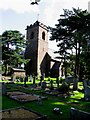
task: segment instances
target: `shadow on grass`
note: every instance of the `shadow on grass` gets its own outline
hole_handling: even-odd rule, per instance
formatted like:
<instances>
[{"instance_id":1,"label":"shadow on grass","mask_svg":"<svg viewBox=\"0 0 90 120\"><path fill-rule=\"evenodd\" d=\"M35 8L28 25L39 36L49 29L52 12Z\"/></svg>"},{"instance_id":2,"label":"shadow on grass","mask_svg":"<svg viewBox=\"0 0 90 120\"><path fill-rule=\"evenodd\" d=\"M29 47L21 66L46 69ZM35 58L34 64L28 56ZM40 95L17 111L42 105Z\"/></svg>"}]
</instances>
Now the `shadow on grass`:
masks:
<instances>
[{"instance_id":1,"label":"shadow on grass","mask_svg":"<svg viewBox=\"0 0 90 120\"><path fill-rule=\"evenodd\" d=\"M82 109L86 110L90 112L90 110L88 109L89 108L85 109L86 107L86 106L90 106L90 102L86 102L82 99L83 97L83 93L81 93L77 91L74 92L74 96L70 96L66 98L59 97L48 95L45 94L44 91L38 90L29 90L21 88L18 88L17 87L17 85L10 85L7 87L11 87L13 91L14 90L16 89L27 93L36 93L34 94L44 95L48 97L48 99L46 100L42 100L42 102L40 103L36 101L30 102L25 103L23 104L11 99L6 96L1 97L3 98L2 101L3 99L2 108L5 109L12 108L22 106L24 106L35 111L44 115L47 115L50 119L51 120L69 120L70 118L70 108L73 107L80 109L82 108ZM56 107L60 108L60 109L63 113L62 115L58 114L54 114L53 111L54 107L55 109Z\"/></svg>"}]
</instances>

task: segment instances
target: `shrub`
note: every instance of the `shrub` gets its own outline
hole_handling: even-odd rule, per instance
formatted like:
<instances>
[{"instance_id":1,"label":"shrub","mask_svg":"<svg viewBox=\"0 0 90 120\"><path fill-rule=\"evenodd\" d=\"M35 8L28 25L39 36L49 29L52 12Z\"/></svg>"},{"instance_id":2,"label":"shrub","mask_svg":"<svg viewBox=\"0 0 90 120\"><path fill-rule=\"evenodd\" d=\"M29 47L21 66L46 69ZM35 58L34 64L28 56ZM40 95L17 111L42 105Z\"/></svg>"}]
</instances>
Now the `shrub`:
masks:
<instances>
[{"instance_id":1,"label":"shrub","mask_svg":"<svg viewBox=\"0 0 90 120\"><path fill-rule=\"evenodd\" d=\"M62 83L62 84L58 89L59 92L62 93L67 93L69 90L69 85L65 82Z\"/></svg>"}]
</instances>

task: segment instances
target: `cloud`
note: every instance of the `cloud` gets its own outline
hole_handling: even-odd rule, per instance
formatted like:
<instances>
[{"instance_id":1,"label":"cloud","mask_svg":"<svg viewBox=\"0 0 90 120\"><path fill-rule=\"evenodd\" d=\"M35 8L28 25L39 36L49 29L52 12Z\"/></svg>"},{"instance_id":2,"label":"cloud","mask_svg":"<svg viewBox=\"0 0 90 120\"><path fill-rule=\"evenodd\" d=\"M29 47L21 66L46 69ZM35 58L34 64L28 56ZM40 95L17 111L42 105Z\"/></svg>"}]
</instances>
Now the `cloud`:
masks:
<instances>
[{"instance_id":1,"label":"cloud","mask_svg":"<svg viewBox=\"0 0 90 120\"><path fill-rule=\"evenodd\" d=\"M87 9L88 7L88 1L90 0L41 0L39 3L39 5L30 5L30 0L1 0L0 3L1 1L0 6L0 8L6 11L11 10L15 11L15 12L20 14L25 13L27 14L27 11L31 16L32 14L34 15L30 17L32 18L30 19L34 19L31 17L33 17L37 16L38 12L39 13L39 17L38 19L42 22L48 26L48 25L50 26L54 26L57 22L57 21L60 17L61 14L63 14L63 9L70 9L71 11L72 7L78 8L78 7L83 9Z\"/></svg>"},{"instance_id":2,"label":"cloud","mask_svg":"<svg viewBox=\"0 0 90 120\"><path fill-rule=\"evenodd\" d=\"M37 5L32 6L31 4L30 6L30 0L1 0L0 3L1 1L0 8L6 10L10 9L16 11L17 13L30 12L38 12L39 10Z\"/></svg>"},{"instance_id":3,"label":"cloud","mask_svg":"<svg viewBox=\"0 0 90 120\"><path fill-rule=\"evenodd\" d=\"M88 8L88 1L90 1L90 0L41 0L39 3L39 5L30 5L30 0L1 0L0 3L0 8L1 12L0 17L2 18L2 22L0 18L0 23L2 27L0 27L0 32L3 33L1 32L7 29L17 29L24 33L25 31L25 29L26 25L33 24L36 20L38 12L39 14L39 18L38 18L40 22L41 22L48 26L48 25L52 27L57 23L59 22L57 21L60 17L61 14L63 14L63 9L70 9L71 11L72 7L78 8L78 7L82 9L83 9L83 10ZM51 48L55 48L55 43L51 42Z\"/></svg>"},{"instance_id":4,"label":"cloud","mask_svg":"<svg viewBox=\"0 0 90 120\"><path fill-rule=\"evenodd\" d=\"M76 8L80 7L79 8L84 10L88 8L88 0L51 0L53 1L47 0L49 1L46 0L46 2L47 6L45 8L43 12L43 17L42 15L41 22L42 20L45 24L53 26L55 24L56 24L58 19L60 18L59 15L63 14L63 9L68 9L72 10L72 7Z\"/></svg>"},{"instance_id":5,"label":"cloud","mask_svg":"<svg viewBox=\"0 0 90 120\"><path fill-rule=\"evenodd\" d=\"M41 0L39 3L39 5L30 5L30 0L1 0L0 3L0 8L4 9L5 10L11 9L12 10L16 11L18 13L28 12L30 13L32 12L37 13L41 12L39 13L43 12L44 17L43 18L45 17L47 19L48 17L49 22L54 18L55 20L55 15L56 17L59 13L59 16L61 11L62 13L62 9L65 8L70 8L72 6L76 6L74 7L79 6L80 6L84 8L86 7L86 2L87 4L87 8L88 6L88 1L90 0ZM43 9L42 7L43 4ZM44 5L45 3L45 7Z\"/></svg>"}]
</instances>

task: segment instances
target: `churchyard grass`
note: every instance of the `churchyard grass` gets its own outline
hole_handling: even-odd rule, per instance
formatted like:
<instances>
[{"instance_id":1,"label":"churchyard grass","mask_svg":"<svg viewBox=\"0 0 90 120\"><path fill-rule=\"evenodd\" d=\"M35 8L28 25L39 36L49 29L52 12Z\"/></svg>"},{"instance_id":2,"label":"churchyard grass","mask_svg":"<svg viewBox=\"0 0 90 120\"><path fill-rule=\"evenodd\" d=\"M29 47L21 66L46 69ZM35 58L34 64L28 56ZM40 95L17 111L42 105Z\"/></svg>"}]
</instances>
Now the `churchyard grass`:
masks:
<instances>
[{"instance_id":1,"label":"churchyard grass","mask_svg":"<svg viewBox=\"0 0 90 120\"><path fill-rule=\"evenodd\" d=\"M7 97L8 96L3 96L3 104L2 102L3 109L13 108L15 107L24 106L28 108L38 112L42 114L46 115L50 118L52 119L50 120L58 120L62 119L63 120L67 120L65 119L69 120L70 114L70 108L73 107L84 110L85 111L86 111L90 112L90 109L85 109L86 104L87 106L89 105L90 107L90 103L88 101L87 103L82 101L77 100L78 104L75 104L77 98L75 98L75 100L71 98L68 98L64 99L66 98L59 99L61 98L57 98L54 96L49 96L48 94L48 98L47 100L43 100L42 103L43 104L39 104L35 101L33 102L30 102L23 104L20 103ZM62 115L58 115L53 113L53 109L56 107L59 107L63 113ZM39 92L38 93L39 95ZM8 102L5 102L6 101Z\"/></svg>"},{"instance_id":2,"label":"churchyard grass","mask_svg":"<svg viewBox=\"0 0 90 120\"><path fill-rule=\"evenodd\" d=\"M24 103L23 104L14 100L11 99L7 96L3 95L2 98L2 109L6 109L13 108L21 106L24 106L37 112L42 114L47 115L48 118L50 118L50 120L67 120L65 119L69 120L70 116L70 108L73 107L81 110L86 111L90 113L90 102L88 102L83 99L84 95L83 90L82 82L79 82L78 87L79 85L79 90L82 90L80 91L73 91L73 95L67 97L67 98L49 95L45 94L44 90L34 90L26 89L22 87L17 87L18 82L15 82L15 84L7 84L6 88L12 88L8 90L11 91L16 91L14 90L21 91L28 93L32 93L40 95L47 96L47 99L44 100L43 99L41 104L36 101L35 101ZM56 107L60 108L60 109L63 113L62 115L58 114L54 114L53 111L54 107L55 109ZM27 82L27 86L30 86L32 82ZM22 82L18 84L23 84L23 82ZM37 83L40 81L36 80ZM45 80L48 81L48 79ZM53 80L55 80L54 78Z\"/></svg>"}]
</instances>

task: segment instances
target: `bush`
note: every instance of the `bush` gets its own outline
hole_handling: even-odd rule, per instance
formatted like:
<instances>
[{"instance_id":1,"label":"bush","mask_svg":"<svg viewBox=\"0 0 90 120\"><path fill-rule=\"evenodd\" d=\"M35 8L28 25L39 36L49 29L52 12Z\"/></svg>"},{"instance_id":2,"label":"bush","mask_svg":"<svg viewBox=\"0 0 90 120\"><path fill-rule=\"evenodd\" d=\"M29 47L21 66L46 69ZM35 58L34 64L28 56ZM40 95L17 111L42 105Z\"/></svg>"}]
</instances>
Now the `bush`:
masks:
<instances>
[{"instance_id":1,"label":"bush","mask_svg":"<svg viewBox=\"0 0 90 120\"><path fill-rule=\"evenodd\" d=\"M65 82L63 83L62 84L58 89L59 92L62 93L67 93L69 90L69 85Z\"/></svg>"}]
</instances>

